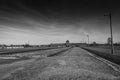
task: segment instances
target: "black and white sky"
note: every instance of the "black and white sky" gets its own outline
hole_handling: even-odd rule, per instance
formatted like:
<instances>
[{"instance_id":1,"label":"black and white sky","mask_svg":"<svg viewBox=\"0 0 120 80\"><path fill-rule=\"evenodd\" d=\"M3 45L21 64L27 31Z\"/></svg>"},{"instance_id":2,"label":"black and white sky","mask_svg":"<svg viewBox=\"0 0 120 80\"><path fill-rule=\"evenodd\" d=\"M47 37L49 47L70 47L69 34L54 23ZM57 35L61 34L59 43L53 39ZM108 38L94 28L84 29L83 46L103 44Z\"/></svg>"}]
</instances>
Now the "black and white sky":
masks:
<instances>
[{"instance_id":1,"label":"black and white sky","mask_svg":"<svg viewBox=\"0 0 120 80\"><path fill-rule=\"evenodd\" d=\"M110 35L109 21L109 17L105 16L104 15L104 14L108 14L110 11L112 14L112 20L113 30L114 42L119 42L120 40L120 13L120 3L114 0L0 0L0 44L23 44L28 42L28 40L30 44L41 44L58 43L62 43L66 41L66 40L70 40L72 42L76 42L87 41L87 36L88 34L90 38L90 42L97 41L95 42L101 43L105 43Z\"/></svg>"}]
</instances>

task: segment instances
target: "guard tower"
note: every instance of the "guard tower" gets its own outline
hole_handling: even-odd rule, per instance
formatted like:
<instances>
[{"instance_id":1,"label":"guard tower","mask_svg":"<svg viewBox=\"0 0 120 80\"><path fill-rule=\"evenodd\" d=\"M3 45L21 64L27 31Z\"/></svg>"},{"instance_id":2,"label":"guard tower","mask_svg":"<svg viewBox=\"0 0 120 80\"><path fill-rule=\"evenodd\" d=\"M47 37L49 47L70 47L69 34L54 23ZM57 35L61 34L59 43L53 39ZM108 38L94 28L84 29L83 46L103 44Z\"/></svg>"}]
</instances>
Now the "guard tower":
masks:
<instances>
[{"instance_id":1,"label":"guard tower","mask_svg":"<svg viewBox=\"0 0 120 80\"><path fill-rule=\"evenodd\" d=\"M67 40L65 45L66 45L67 48L68 46L69 48L70 44L69 40Z\"/></svg>"}]
</instances>

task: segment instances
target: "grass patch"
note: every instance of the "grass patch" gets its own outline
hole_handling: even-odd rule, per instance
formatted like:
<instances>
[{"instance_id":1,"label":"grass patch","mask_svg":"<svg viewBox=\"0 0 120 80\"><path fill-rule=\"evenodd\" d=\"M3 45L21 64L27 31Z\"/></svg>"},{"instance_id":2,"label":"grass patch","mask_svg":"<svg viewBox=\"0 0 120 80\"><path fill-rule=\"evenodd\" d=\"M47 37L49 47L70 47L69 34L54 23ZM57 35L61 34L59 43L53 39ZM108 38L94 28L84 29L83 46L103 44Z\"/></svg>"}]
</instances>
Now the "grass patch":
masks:
<instances>
[{"instance_id":1,"label":"grass patch","mask_svg":"<svg viewBox=\"0 0 120 80\"><path fill-rule=\"evenodd\" d=\"M3 64L11 64L11 63L23 60L27 60L31 58L27 57L23 56L25 57L21 57L20 59L0 59L0 65Z\"/></svg>"},{"instance_id":2,"label":"grass patch","mask_svg":"<svg viewBox=\"0 0 120 80\"><path fill-rule=\"evenodd\" d=\"M101 57L106 59L119 65L120 65L120 56L111 54L106 52L102 52L101 50L101 52L93 49L87 48L82 48L88 51L89 52Z\"/></svg>"}]
</instances>

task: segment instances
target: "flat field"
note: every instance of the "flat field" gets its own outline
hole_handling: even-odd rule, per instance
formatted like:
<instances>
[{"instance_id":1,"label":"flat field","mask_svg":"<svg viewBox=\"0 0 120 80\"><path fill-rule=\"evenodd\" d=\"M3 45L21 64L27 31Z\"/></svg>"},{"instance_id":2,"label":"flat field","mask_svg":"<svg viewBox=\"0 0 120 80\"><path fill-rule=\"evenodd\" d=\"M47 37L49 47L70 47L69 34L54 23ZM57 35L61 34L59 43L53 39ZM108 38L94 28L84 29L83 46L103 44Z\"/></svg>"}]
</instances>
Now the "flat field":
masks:
<instances>
[{"instance_id":1,"label":"flat field","mask_svg":"<svg viewBox=\"0 0 120 80\"><path fill-rule=\"evenodd\" d=\"M100 51L99 52L111 54L111 48L110 47L106 47L102 46L104 47L85 47L85 48L96 51ZM114 47L114 55L120 56L120 48Z\"/></svg>"},{"instance_id":2,"label":"flat field","mask_svg":"<svg viewBox=\"0 0 120 80\"><path fill-rule=\"evenodd\" d=\"M106 59L119 65L120 65L120 50L118 49L114 49L114 53L112 55L111 53L111 49L110 48L102 47L85 47L82 49L84 49L96 55Z\"/></svg>"}]
</instances>

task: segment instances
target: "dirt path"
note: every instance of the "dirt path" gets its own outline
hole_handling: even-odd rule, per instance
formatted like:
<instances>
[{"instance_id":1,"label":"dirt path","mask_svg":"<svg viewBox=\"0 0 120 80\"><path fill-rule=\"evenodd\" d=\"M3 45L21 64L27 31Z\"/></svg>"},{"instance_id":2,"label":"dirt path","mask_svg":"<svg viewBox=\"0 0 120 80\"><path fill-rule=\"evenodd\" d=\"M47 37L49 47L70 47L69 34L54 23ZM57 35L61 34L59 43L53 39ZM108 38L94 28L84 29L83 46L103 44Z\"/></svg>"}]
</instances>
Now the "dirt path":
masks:
<instances>
[{"instance_id":1,"label":"dirt path","mask_svg":"<svg viewBox=\"0 0 120 80\"><path fill-rule=\"evenodd\" d=\"M61 55L49 57L42 59L37 59L29 63L25 64L23 64L25 65L18 68L20 69L15 70L11 73L4 77L6 77L6 78L2 80L120 80L120 74L119 72L114 70L112 67L100 60L95 58L96 57L91 56L90 53L80 48L76 47L74 47L62 53Z\"/></svg>"}]
</instances>

